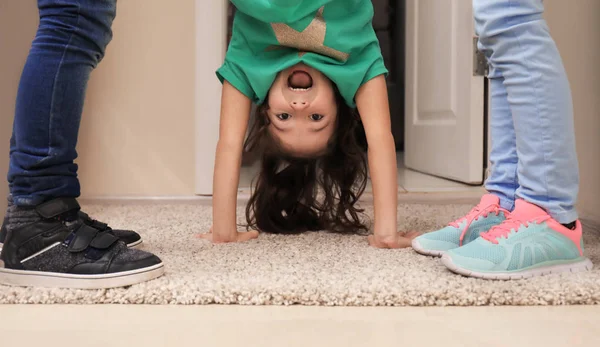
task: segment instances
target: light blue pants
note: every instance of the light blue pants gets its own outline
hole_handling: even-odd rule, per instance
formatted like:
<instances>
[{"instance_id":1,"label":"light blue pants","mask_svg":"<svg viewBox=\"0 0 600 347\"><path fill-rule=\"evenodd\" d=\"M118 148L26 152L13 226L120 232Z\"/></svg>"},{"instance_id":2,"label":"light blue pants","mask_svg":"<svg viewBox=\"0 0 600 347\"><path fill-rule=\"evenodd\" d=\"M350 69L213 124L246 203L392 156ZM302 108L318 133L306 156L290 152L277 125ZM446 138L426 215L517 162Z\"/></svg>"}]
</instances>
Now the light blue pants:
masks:
<instances>
[{"instance_id":1,"label":"light blue pants","mask_svg":"<svg viewBox=\"0 0 600 347\"><path fill-rule=\"evenodd\" d=\"M476 31L480 38L478 48L486 54L490 65L491 99L491 174L485 185L488 191L500 197L502 208L513 210L515 199L522 199L546 209L554 219L563 224L572 222L578 218L575 208L578 193L579 177L575 143L572 100L569 84L561 58L543 16L543 0L473 0Z\"/></svg>"}]
</instances>

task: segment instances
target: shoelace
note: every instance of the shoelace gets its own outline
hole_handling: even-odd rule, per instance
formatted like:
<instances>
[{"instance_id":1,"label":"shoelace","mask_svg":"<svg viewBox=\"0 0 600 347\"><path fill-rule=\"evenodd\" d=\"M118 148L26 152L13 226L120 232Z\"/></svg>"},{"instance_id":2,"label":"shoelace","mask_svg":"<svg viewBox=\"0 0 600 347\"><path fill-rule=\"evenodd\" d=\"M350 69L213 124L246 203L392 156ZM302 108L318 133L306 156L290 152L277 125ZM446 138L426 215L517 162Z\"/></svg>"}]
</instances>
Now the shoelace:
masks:
<instances>
[{"instance_id":1,"label":"shoelace","mask_svg":"<svg viewBox=\"0 0 600 347\"><path fill-rule=\"evenodd\" d=\"M526 227L533 223L538 224L543 222L551 218L550 216L543 216L539 218L532 220L523 220L518 218L513 215L509 215L507 219L502 223L493 227L487 232L482 234L481 237L492 243L498 244L498 238L507 238L513 229L516 233L522 225Z\"/></svg>"},{"instance_id":2,"label":"shoelace","mask_svg":"<svg viewBox=\"0 0 600 347\"><path fill-rule=\"evenodd\" d=\"M458 219L448 224L451 226L458 228L460 227L460 223L466 219L466 223L464 227L460 236L460 246L464 245L463 244L463 240L470 225L480 217L489 215L490 213L494 213L497 217L501 211L497 205L491 205L483 208L479 205L477 205L465 216Z\"/></svg>"}]
</instances>

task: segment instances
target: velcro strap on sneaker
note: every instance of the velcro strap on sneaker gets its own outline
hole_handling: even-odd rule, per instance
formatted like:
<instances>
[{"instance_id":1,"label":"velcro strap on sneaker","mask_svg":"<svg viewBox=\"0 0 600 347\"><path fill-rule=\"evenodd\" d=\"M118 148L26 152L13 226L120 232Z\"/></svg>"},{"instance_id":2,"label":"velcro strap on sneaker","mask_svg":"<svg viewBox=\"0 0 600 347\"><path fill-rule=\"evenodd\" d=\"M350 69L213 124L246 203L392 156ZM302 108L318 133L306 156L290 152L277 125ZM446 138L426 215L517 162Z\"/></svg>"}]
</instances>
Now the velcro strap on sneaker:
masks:
<instances>
[{"instance_id":1,"label":"velcro strap on sneaker","mask_svg":"<svg viewBox=\"0 0 600 347\"><path fill-rule=\"evenodd\" d=\"M108 224L98 221L91 219L88 214L85 213L80 211L79 214L80 218L88 225L93 227L94 228L99 230L102 231L109 229Z\"/></svg>"},{"instance_id":2,"label":"velcro strap on sneaker","mask_svg":"<svg viewBox=\"0 0 600 347\"><path fill-rule=\"evenodd\" d=\"M68 249L69 251L74 253L83 251L88 248L98 233L99 231L87 225L82 224L74 234L74 237L69 244Z\"/></svg>"},{"instance_id":3,"label":"velcro strap on sneaker","mask_svg":"<svg viewBox=\"0 0 600 347\"><path fill-rule=\"evenodd\" d=\"M104 231L108 229L109 229L108 224L104 223L99 221L93 220L91 224L91 226L99 230Z\"/></svg>"},{"instance_id":4,"label":"velcro strap on sneaker","mask_svg":"<svg viewBox=\"0 0 600 347\"><path fill-rule=\"evenodd\" d=\"M100 232L102 233L98 233L91 243L90 246L94 248L104 250L109 248L120 239L111 232Z\"/></svg>"},{"instance_id":5,"label":"velcro strap on sneaker","mask_svg":"<svg viewBox=\"0 0 600 347\"><path fill-rule=\"evenodd\" d=\"M70 211L79 210L80 206L75 198L58 198L41 204L36 207L36 211L44 218L49 219L54 218L60 215Z\"/></svg>"}]
</instances>

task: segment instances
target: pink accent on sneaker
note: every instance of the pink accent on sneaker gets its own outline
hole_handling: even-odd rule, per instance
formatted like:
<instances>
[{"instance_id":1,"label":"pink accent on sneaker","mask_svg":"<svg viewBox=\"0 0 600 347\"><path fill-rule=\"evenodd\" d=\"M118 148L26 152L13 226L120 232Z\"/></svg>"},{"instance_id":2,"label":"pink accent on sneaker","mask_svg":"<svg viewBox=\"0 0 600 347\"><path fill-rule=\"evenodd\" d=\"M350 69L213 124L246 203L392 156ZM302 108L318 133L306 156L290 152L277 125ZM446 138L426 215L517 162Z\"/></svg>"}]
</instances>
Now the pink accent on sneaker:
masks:
<instances>
[{"instance_id":1,"label":"pink accent on sneaker","mask_svg":"<svg viewBox=\"0 0 600 347\"><path fill-rule=\"evenodd\" d=\"M572 230L567 228L554 219L550 219L546 221L546 222L550 228L570 239L577 247L580 253L580 256L583 256L583 251L581 248L582 226L581 222L578 219L576 222L576 228Z\"/></svg>"},{"instance_id":2,"label":"pink accent on sneaker","mask_svg":"<svg viewBox=\"0 0 600 347\"><path fill-rule=\"evenodd\" d=\"M476 220L482 216L486 216L491 213L495 213L497 217L501 212L508 216L509 212L506 210L499 207L500 198L492 194L485 194L481 199L479 204L472 209L466 216L462 217L455 221L448 224L454 227L459 228L461 222L466 220L466 224L461 233L460 238L460 246L462 246L464 237L468 229L472 222Z\"/></svg>"},{"instance_id":3,"label":"pink accent on sneaker","mask_svg":"<svg viewBox=\"0 0 600 347\"><path fill-rule=\"evenodd\" d=\"M575 230L571 230L565 227L552 218L548 213L541 208L524 200L518 199L515 203L515 208L513 212L509 214L507 219L499 225L492 227L488 232L481 235L481 237L495 244L498 244L498 239L502 237L506 238L512 230L518 231L522 224L526 226L532 223L538 223L546 222L548 226L557 232L562 234L568 238L576 245L580 252L580 255L583 255L580 243L582 235L582 227L580 221L577 221Z\"/></svg>"}]
</instances>

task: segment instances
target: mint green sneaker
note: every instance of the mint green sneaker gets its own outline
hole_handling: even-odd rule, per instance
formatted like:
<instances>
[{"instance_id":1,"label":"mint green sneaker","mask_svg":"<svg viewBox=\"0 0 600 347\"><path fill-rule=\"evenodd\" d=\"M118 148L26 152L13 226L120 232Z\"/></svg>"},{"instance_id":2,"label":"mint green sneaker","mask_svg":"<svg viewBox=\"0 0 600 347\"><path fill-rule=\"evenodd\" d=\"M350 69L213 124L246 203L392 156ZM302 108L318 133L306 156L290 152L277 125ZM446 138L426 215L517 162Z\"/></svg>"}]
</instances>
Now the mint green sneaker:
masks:
<instances>
[{"instance_id":1,"label":"mint green sneaker","mask_svg":"<svg viewBox=\"0 0 600 347\"><path fill-rule=\"evenodd\" d=\"M470 277L475 277L485 279L501 279L505 280L526 278L553 273L568 272L577 272L589 270L593 267L591 261L583 256L583 243L581 223L577 220L575 230L568 229L553 219L542 209L523 200L517 200L515 209L502 224L494 227L477 239L465 246L448 251L442 258L442 263L453 272Z\"/></svg>"},{"instance_id":2,"label":"mint green sneaker","mask_svg":"<svg viewBox=\"0 0 600 347\"><path fill-rule=\"evenodd\" d=\"M486 194L481 199L480 203L476 206L465 216L451 223L446 227L436 231L424 234L416 238L412 242L412 248L417 252L424 255L441 257L447 251L467 244L479 237L481 233L485 232L504 221L509 212L499 206L499 198L492 194Z\"/></svg>"}]
</instances>

